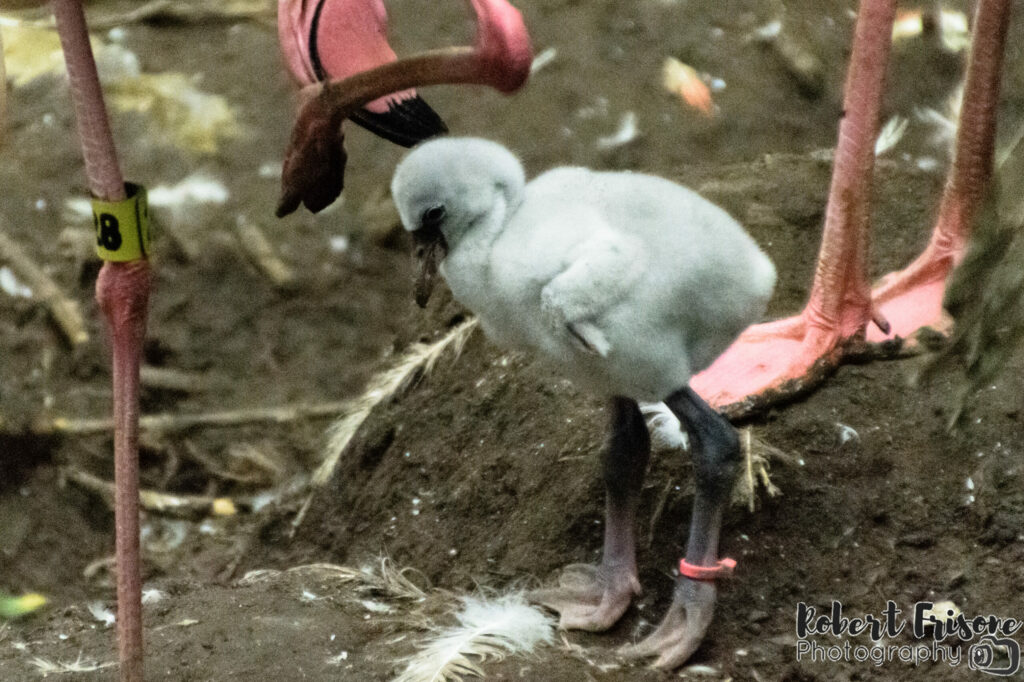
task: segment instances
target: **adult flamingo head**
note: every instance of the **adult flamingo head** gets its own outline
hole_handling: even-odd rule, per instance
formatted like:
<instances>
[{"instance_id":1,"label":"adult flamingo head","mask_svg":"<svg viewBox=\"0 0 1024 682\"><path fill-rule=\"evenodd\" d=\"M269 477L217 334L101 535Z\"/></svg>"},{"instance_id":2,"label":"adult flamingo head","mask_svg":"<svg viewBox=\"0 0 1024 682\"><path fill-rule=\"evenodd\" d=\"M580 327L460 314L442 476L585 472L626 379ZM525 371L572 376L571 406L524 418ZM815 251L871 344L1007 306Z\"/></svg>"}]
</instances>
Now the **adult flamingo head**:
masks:
<instances>
[{"instance_id":1,"label":"adult flamingo head","mask_svg":"<svg viewBox=\"0 0 1024 682\"><path fill-rule=\"evenodd\" d=\"M397 57L387 40L387 13L382 0L278 0L278 37L285 61L295 80L302 86L340 79L395 61ZM350 115L349 119L379 136L401 146L410 147L425 139L447 132L447 128L439 115L413 90L409 89L384 96L368 103Z\"/></svg>"},{"instance_id":2,"label":"adult flamingo head","mask_svg":"<svg viewBox=\"0 0 1024 682\"><path fill-rule=\"evenodd\" d=\"M505 0L467 0L477 17L476 35L473 46L433 50L360 72L342 80L325 84L318 93L309 97L301 108L285 155L282 177L282 192L276 212L279 217L290 214L302 204L315 213L330 205L342 192L344 181L344 166L347 159L342 122L368 103L390 94L421 86L441 84L477 84L486 85L509 94L522 87L529 75L532 53L529 36L520 13Z\"/></svg>"}]
</instances>

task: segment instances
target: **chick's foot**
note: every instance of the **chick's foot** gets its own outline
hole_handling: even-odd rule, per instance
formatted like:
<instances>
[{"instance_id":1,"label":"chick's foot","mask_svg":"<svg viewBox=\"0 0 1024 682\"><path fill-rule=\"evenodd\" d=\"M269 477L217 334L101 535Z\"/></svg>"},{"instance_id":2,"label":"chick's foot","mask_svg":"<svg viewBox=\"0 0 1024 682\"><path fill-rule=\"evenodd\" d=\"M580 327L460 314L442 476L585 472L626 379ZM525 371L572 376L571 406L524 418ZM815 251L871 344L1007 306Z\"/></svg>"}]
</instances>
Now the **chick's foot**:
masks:
<instances>
[{"instance_id":1,"label":"chick's foot","mask_svg":"<svg viewBox=\"0 0 1024 682\"><path fill-rule=\"evenodd\" d=\"M596 632L607 630L619 620L631 603L633 596L640 594L640 586L634 567L575 564L564 567L557 587L534 590L527 595L530 600L559 613L560 619L559 626L563 629L577 629Z\"/></svg>"}]
</instances>

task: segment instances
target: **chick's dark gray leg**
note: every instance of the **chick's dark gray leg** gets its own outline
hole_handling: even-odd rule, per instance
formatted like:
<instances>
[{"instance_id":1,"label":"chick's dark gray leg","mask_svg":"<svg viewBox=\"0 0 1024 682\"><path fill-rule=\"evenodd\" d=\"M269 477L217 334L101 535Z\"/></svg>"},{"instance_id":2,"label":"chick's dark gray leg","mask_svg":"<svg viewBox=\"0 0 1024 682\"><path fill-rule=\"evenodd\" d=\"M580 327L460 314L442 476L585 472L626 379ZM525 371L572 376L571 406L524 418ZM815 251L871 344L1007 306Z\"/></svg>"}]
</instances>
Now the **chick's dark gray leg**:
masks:
<instances>
[{"instance_id":1,"label":"chick's dark gray leg","mask_svg":"<svg viewBox=\"0 0 1024 682\"><path fill-rule=\"evenodd\" d=\"M562 573L559 587L534 591L530 599L559 612L561 628L600 631L610 628L627 609L634 595L640 592L635 559L635 523L640 491L650 454L650 441L646 425L636 402L625 398L614 398L611 403L611 434L603 456L603 475L606 488L606 519L602 563L597 566L579 564L567 566Z\"/></svg>"},{"instance_id":2,"label":"chick's dark gray leg","mask_svg":"<svg viewBox=\"0 0 1024 682\"><path fill-rule=\"evenodd\" d=\"M696 492L685 560L689 565L714 569L718 564L718 544L723 514L737 473L741 456L738 435L729 422L706 403L691 389L687 387L671 395L665 402L680 420L690 436L690 449L696 480ZM654 667L672 669L686 661L699 646L712 620L716 598L716 587L713 579L695 579L681 575L677 579L671 606L658 628L640 643L625 648L622 653L631 657L657 656Z\"/></svg>"}]
</instances>

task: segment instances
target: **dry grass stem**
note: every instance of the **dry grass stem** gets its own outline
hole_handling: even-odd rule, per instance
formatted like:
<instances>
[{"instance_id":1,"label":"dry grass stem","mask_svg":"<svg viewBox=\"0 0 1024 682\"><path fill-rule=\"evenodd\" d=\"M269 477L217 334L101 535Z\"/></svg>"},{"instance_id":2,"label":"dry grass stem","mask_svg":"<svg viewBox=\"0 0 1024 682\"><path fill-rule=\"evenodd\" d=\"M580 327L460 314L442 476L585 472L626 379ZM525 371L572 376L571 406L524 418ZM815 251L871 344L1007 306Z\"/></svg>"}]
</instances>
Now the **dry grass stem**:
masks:
<instances>
[{"instance_id":1,"label":"dry grass stem","mask_svg":"<svg viewBox=\"0 0 1024 682\"><path fill-rule=\"evenodd\" d=\"M215 515L221 516L234 514L237 510L236 502L229 498L191 495L175 495L149 490L140 490L139 495L140 505L146 510L175 517L194 518ZM66 479L82 488L99 496L112 510L114 505L115 484L82 471L66 467L62 472Z\"/></svg>"},{"instance_id":2,"label":"dry grass stem","mask_svg":"<svg viewBox=\"0 0 1024 682\"><path fill-rule=\"evenodd\" d=\"M200 414L168 414L144 415L139 419L140 430L166 433L193 429L199 427L226 427L261 422L283 423L335 415L344 410L351 403L339 401L316 404L289 405L276 407L248 408ZM106 418L82 418L57 417L39 420L32 425L32 433L39 435L58 433L80 435L113 432L113 420Z\"/></svg>"},{"instance_id":3,"label":"dry grass stem","mask_svg":"<svg viewBox=\"0 0 1024 682\"><path fill-rule=\"evenodd\" d=\"M264 450L250 443L234 443L228 446L226 453L216 456L207 453L187 439L183 444L186 457L198 464L210 475L221 480L244 484L249 486L266 487L271 486L281 481L286 473L284 467Z\"/></svg>"},{"instance_id":4,"label":"dry grass stem","mask_svg":"<svg viewBox=\"0 0 1024 682\"><path fill-rule=\"evenodd\" d=\"M775 460L790 464L796 463L796 458L753 436L751 428L746 428L741 432L744 466L743 474L737 482L733 492L733 502L739 504L745 504L751 512L755 511L758 485L764 488L770 498L781 494L781 490L771 481L769 473L770 469L770 460Z\"/></svg>"},{"instance_id":5,"label":"dry grass stem","mask_svg":"<svg viewBox=\"0 0 1024 682\"><path fill-rule=\"evenodd\" d=\"M2 33L0 33L0 86L0 117L0 148L2 148L6 137L7 117L7 85L6 72L3 47Z\"/></svg>"},{"instance_id":6,"label":"dry grass stem","mask_svg":"<svg viewBox=\"0 0 1024 682\"><path fill-rule=\"evenodd\" d=\"M249 259L276 288L286 290L293 288L297 282L297 277L293 269L282 260L274 246L259 227L243 215L238 215L235 232L240 247Z\"/></svg>"},{"instance_id":7,"label":"dry grass stem","mask_svg":"<svg viewBox=\"0 0 1024 682\"><path fill-rule=\"evenodd\" d=\"M294 538L297 531L303 522L308 511L312 503L314 495L313 493L308 493L305 499L299 510L291 521L288 533L289 539Z\"/></svg>"},{"instance_id":8,"label":"dry grass stem","mask_svg":"<svg viewBox=\"0 0 1024 682\"><path fill-rule=\"evenodd\" d=\"M175 391L185 393L199 393L209 389L211 382L205 374L197 372L190 372L171 368L148 366L140 367L140 380L143 387Z\"/></svg>"},{"instance_id":9,"label":"dry grass stem","mask_svg":"<svg viewBox=\"0 0 1024 682\"><path fill-rule=\"evenodd\" d=\"M675 480L670 478L660 493L650 520L647 542L647 546L651 547L653 543L656 526L663 512L670 494L675 484Z\"/></svg>"},{"instance_id":10,"label":"dry grass stem","mask_svg":"<svg viewBox=\"0 0 1024 682\"><path fill-rule=\"evenodd\" d=\"M299 575L303 577L337 581L343 584L352 584L359 592L366 593L372 592L380 596L395 600L414 601L424 600L428 595L427 591L419 586L409 578L409 574L417 572L411 568L398 568L389 557L380 557L376 563L357 568L327 563L317 563L300 565L282 571L278 570L264 569L251 571L237 582L241 585L250 585L276 578L283 574Z\"/></svg>"},{"instance_id":11,"label":"dry grass stem","mask_svg":"<svg viewBox=\"0 0 1024 682\"><path fill-rule=\"evenodd\" d=\"M7 262L15 276L32 290L32 298L46 307L64 336L72 346L77 346L89 341L89 336L78 303L63 293L59 287L5 231L6 224L0 219L0 262Z\"/></svg>"}]
</instances>

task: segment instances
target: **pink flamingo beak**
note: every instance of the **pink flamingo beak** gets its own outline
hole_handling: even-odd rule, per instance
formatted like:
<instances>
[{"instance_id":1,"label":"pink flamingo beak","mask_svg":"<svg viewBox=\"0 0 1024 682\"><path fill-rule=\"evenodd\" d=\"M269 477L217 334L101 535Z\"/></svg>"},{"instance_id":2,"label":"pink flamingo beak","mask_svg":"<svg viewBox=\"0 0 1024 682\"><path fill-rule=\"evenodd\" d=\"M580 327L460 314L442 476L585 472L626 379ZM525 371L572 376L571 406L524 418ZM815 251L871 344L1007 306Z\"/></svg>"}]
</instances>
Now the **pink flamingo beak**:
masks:
<instances>
[{"instance_id":1,"label":"pink flamingo beak","mask_svg":"<svg viewBox=\"0 0 1024 682\"><path fill-rule=\"evenodd\" d=\"M282 178L282 192L276 212L279 218L290 214L302 204L315 213L330 205L342 192L344 181L344 168L347 156L343 146L344 137L341 124L366 104L386 95L421 86L441 84L483 84L508 94L518 89L527 81L532 60L532 48L521 14L505 0L468 0L477 17L477 31L473 46L433 50L357 73L343 80L326 83L317 95L309 98L301 108L285 156Z\"/></svg>"}]
</instances>

